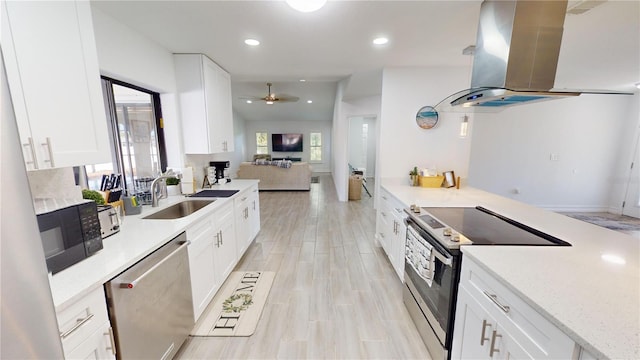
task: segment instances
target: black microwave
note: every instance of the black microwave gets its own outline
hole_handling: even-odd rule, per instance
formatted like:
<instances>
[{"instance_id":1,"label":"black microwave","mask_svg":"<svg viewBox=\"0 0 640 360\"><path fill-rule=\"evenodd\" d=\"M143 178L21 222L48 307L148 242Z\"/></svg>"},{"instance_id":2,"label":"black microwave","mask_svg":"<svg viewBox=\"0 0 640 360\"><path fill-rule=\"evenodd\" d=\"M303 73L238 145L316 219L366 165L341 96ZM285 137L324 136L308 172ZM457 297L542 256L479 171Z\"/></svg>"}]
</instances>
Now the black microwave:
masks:
<instances>
[{"instance_id":1,"label":"black microwave","mask_svg":"<svg viewBox=\"0 0 640 360\"><path fill-rule=\"evenodd\" d=\"M96 202L88 201L36 214L48 271L54 274L92 255L103 248L100 225Z\"/></svg>"}]
</instances>

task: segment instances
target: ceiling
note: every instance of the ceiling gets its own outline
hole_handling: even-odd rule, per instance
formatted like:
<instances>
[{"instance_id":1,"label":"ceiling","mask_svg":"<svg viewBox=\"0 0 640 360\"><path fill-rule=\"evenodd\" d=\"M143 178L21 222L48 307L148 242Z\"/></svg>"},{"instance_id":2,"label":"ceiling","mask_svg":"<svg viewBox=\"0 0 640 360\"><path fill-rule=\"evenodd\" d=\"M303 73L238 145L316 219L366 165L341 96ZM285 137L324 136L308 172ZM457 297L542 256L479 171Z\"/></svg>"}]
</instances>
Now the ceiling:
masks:
<instances>
[{"instance_id":1,"label":"ceiling","mask_svg":"<svg viewBox=\"0 0 640 360\"><path fill-rule=\"evenodd\" d=\"M481 1L330 1L316 13L301 13L292 9L283 1L172 1L163 0L121 1L94 0L91 5L150 38L173 53L204 53L232 75L233 108L247 120L332 120L337 81L352 76L344 98L349 99L380 94L382 67L469 66L472 59L461 50L474 43ZM564 63L569 73L578 71L574 57L585 56L584 52L594 52L594 43L580 40L581 27L588 27L595 37L603 38L602 32L608 34L601 41L608 45L607 39L630 38L629 30L638 30L638 14L627 16L628 20L603 20L591 15L606 7L607 3L581 15L568 15L564 30L581 44L559 63L559 77ZM299 102L270 105L262 103L246 104L239 96L267 96L267 82L273 82L272 93L293 95L300 98ZM389 43L381 46L372 44L372 40L380 36L389 37ZM617 72L639 70L630 62L621 67L615 67ZM254 38L262 43L256 47L249 47L242 42L247 38ZM637 64L638 38L631 36L631 41L635 41L635 59ZM606 72L599 71L600 76L606 78ZM593 85L583 84L575 87L589 87ZM585 19L576 21L572 17Z\"/></svg>"}]
</instances>

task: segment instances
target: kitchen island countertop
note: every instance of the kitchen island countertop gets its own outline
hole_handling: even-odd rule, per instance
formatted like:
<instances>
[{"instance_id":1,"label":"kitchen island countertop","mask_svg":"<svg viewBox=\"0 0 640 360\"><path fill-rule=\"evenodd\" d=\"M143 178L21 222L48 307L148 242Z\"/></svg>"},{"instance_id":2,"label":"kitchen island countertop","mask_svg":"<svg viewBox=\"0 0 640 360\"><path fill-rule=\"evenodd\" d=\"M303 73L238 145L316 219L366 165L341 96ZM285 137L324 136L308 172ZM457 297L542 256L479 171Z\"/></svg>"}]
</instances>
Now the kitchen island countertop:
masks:
<instances>
[{"instance_id":1,"label":"kitchen island countertop","mask_svg":"<svg viewBox=\"0 0 640 360\"><path fill-rule=\"evenodd\" d=\"M184 231L190 225L206 217L225 204L231 202L243 191L258 183L258 180L245 180L235 179L231 182L223 185L214 185L211 189L230 190L240 190L234 196L226 198L218 198L214 202L191 214L182 218L171 220L154 220L141 218L181 201L195 199L179 195L160 200L158 207L144 206L140 215L125 216L119 232L102 240L104 248L94 255L50 277L50 284L54 305L57 312L65 309L76 301L102 285L120 273L157 249Z\"/></svg>"},{"instance_id":2,"label":"kitchen island countertop","mask_svg":"<svg viewBox=\"0 0 640 360\"><path fill-rule=\"evenodd\" d=\"M470 187L429 189L404 185L396 180L383 180L380 185L405 205L458 207L463 206L482 206L571 243L572 247L494 246L462 246L463 260L465 256L472 258L515 293L589 352L601 359L640 359L640 240L625 234L607 229ZM605 254L616 256L624 260L625 264L613 263L602 259Z\"/></svg>"}]
</instances>

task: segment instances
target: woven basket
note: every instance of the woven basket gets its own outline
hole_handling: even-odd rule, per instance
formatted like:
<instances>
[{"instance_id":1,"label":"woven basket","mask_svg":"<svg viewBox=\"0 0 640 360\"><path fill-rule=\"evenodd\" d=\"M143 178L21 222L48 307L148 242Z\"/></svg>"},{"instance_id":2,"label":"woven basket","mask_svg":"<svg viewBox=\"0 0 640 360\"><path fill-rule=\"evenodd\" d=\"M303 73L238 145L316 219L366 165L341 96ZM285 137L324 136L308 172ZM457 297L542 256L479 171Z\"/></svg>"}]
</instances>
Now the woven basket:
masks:
<instances>
[{"instance_id":1,"label":"woven basket","mask_svg":"<svg viewBox=\"0 0 640 360\"><path fill-rule=\"evenodd\" d=\"M419 185L422 187L434 188L438 188L441 187L445 177L443 176L419 176Z\"/></svg>"}]
</instances>

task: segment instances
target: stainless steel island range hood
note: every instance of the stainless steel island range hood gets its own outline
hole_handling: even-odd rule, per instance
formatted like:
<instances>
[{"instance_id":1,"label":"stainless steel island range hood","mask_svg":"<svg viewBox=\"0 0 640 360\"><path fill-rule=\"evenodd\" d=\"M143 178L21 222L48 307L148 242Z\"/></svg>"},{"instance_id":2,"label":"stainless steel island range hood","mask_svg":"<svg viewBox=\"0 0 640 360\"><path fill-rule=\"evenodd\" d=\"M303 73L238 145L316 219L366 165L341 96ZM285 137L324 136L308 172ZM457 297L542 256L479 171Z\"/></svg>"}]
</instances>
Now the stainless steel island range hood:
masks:
<instances>
[{"instance_id":1,"label":"stainless steel island range hood","mask_svg":"<svg viewBox=\"0 0 640 360\"><path fill-rule=\"evenodd\" d=\"M553 89L554 85L567 5L567 0L515 0L511 1L497 0L485 0L481 6L474 60L472 71L471 88L452 95L440 103L449 106L474 107L481 111L498 111L505 107L579 95L583 93L622 94L632 94L602 90L565 90Z\"/></svg>"}]
</instances>

